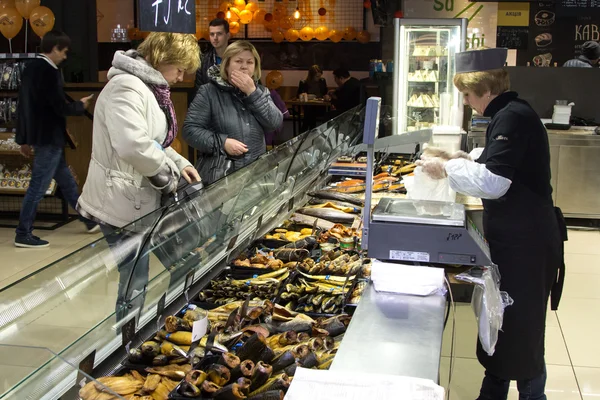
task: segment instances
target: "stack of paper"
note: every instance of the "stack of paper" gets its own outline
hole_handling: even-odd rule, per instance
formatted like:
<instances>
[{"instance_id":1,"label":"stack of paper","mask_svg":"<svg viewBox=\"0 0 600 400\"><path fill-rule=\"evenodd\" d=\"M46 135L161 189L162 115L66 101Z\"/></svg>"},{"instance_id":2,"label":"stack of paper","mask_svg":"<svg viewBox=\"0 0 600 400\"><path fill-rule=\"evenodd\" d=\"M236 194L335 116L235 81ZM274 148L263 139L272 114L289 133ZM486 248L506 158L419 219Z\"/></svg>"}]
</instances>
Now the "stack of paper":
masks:
<instances>
[{"instance_id":1,"label":"stack of paper","mask_svg":"<svg viewBox=\"0 0 600 400\"><path fill-rule=\"evenodd\" d=\"M444 400L444 389L430 380L388 375L341 372L297 368L291 385L284 400L371 400L395 400L399 399L408 400Z\"/></svg>"},{"instance_id":2,"label":"stack of paper","mask_svg":"<svg viewBox=\"0 0 600 400\"><path fill-rule=\"evenodd\" d=\"M398 263L387 263L376 260L373 261L371 279L374 284L375 290L381 292L387 292L412 295L425 296L436 293L444 288L444 270L440 268L407 265Z\"/></svg>"}]
</instances>

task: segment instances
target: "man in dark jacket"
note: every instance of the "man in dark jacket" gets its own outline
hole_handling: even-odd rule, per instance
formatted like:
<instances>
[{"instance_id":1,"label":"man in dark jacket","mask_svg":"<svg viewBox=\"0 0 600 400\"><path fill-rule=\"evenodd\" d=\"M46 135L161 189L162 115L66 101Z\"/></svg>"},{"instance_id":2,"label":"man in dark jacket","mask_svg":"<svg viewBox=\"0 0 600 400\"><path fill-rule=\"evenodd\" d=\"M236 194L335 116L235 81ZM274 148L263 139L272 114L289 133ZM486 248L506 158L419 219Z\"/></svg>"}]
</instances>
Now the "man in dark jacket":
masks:
<instances>
[{"instance_id":1,"label":"man in dark jacket","mask_svg":"<svg viewBox=\"0 0 600 400\"><path fill-rule=\"evenodd\" d=\"M336 110L336 114L341 114L355 107L360 104L361 96L361 85L359 80L351 76L348 70L343 68L339 68L333 71L335 81L339 88L324 98L331 101Z\"/></svg>"},{"instance_id":2,"label":"man in dark jacket","mask_svg":"<svg viewBox=\"0 0 600 400\"><path fill-rule=\"evenodd\" d=\"M195 88L196 93L200 86L209 82L208 70L214 65L220 65L222 60L223 54L228 45L230 37L229 24L225 19L214 19L209 24L209 31L212 48L202 55L201 60L201 66L196 73Z\"/></svg>"},{"instance_id":3,"label":"man in dark jacket","mask_svg":"<svg viewBox=\"0 0 600 400\"><path fill-rule=\"evenodd\" d=\"M600 44L594 41L587 41L582 46L582 54L578 57L574 59L567 61L562 67L570 67L589 68L596 67L600 59Z\"/></svg>"},{"instance_id":4,"label":"man in dark jacket","mask_svg":"<svg viewBox=\"0 0 600 400\"><path fill-rule=\"evenodd\" d=\"M42 38L40 56L28 64L24 72L19 93L18 120L16 135L16 142L21 145L21 153L26 157L32 157L32 149L35 153L32 168L32 178L22 204L19 223L16 233L15 246L27 248L47 247L49 243L32 234L33 226L38 204L44 196L52 180L55 179L63 195L71 206L75 209L79 196L78 188L65 160L64 149L66 142L66 115L82 115L90 103L92 96L85 97L79 101L68 103L64 94L62 78L57 66L66 59L70 44L70 38L62 32L50 31ZM82 219L91 233L99 230L98 225L91 221Z\"/></svg>"}]
</instances>

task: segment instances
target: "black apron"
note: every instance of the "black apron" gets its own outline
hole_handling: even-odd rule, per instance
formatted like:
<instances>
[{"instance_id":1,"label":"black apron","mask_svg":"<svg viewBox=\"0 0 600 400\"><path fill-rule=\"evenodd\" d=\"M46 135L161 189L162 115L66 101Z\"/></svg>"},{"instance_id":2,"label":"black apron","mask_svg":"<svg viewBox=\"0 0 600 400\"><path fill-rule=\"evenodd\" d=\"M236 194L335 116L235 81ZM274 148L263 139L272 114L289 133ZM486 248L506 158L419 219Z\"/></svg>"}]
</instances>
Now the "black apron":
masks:
<instances>
[{"instance_id":1,"label":"black apron","mask_svg":"<svg viewBox=\"0 0 600 400\"><path fill-rule=\"evenodd\" d=\"M498 341L493 356L488 356L478 340L477 349L477 357L488 372L497 377L510 380L532 379L543 374L545 363L544 357L545 325L549 296L554 291L553 306L558 306L564 272L563 242L566 238L566 226L559 209L554 208L551 200L538 195L521 183L513 182L508 192L503 198L496 200L483 200L484 206L483 225L486 239L489 243L492 261L498 265L501 277L500 288L513 298L514 304L506 308L502 329L499 333ZM478 161L485 162L485 152Z\"/></svg>"}]
</instances>

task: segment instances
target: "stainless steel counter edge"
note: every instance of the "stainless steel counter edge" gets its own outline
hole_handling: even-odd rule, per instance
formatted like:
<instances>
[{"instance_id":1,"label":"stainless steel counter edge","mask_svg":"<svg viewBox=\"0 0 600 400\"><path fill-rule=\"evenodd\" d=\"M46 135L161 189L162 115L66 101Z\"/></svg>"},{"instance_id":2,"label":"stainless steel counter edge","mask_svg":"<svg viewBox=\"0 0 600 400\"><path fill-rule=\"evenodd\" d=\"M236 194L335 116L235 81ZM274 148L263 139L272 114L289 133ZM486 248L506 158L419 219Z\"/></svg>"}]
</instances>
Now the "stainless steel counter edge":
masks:
<instances>
[{"instance_id":1,"label":"stainless steel counter edge","mask_svg":"<svg viewBox=\"0 0 600 400\"><path fill-rule=\"evenodd\" d=\"M439 383L439 374L445 311L445 298L439 295L423 297L376 292L372 284L369 284L365 290L330 369L340 371L376 373L429 379Z\"/></svg>"}]
</instances>

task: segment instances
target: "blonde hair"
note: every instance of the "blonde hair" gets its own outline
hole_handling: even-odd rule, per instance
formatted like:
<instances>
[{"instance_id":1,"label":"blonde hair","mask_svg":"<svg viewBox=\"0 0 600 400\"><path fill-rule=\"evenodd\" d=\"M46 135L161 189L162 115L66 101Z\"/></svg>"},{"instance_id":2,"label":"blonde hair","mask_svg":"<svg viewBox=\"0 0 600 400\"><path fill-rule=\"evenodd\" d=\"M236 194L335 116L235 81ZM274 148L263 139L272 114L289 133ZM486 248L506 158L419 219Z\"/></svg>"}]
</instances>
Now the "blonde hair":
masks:
<instances>
[{"instance_id":1,"label":"blonde hair","mask_svg":"<svg viewBox=\"0 0 600 400\"><path fill-rule=\"evenodd\" d=\"M255 81L259 81L261 77L261 66L260 57L256 49L250 42L244 40L240 40L234 42L227 47L223 55L222 61L220 69L220 74L223 79L227 81L228 80L227 69L229 66L231 59L236 56L245 51L249 51L253 54L255 61L255 67L253 77Z\"/></svg>"},{"instance_id":2,"label":"blonde hair","mask_svg":"<svg viewBox=\"0 0 600 400\"><path fill-rule=\"evenodd\" d=\"M510 78L508 72L503 69L494 69L494 70L470 72L456 74L453 81L458 90L462 92L466 91L470 91L480 97L489 91L491 95L498 95L507 91L510 90Z\"/></svg>"},{"instance_id":3,"label":"blonde hair","mask_svg":"<svg viewBox=\"0 0 600 400\"><path fill-rule=\"evenodd\" d=\"M306 77L307 82L314 81L315 76L320 73L321 74L323 73L321 68L320 66L315 64L310 67L308 71L307 78Z\"/></svg>"},{"instance_id":4,"label":"blonde hair","mask_svg":"<svg viewBox=\"0 0 600 400\"><path fill-rule=\"evenodd\" d=\"M195 36L191 34L170 33L162 32L151 32L138 48L139 54L143 57L156 69L161 65L175 65L182 68L188 73L195 73L200 66L200 50Z\"/></svg>"}]
</instances>

